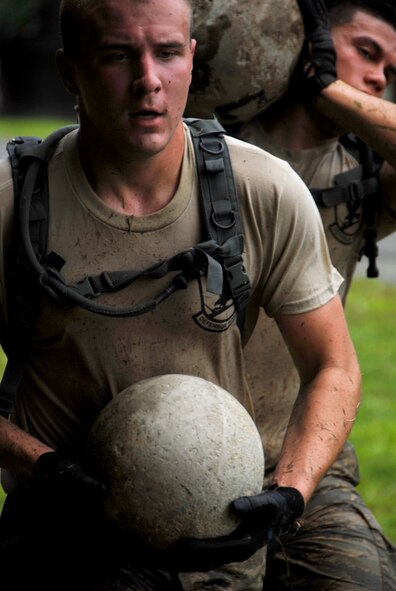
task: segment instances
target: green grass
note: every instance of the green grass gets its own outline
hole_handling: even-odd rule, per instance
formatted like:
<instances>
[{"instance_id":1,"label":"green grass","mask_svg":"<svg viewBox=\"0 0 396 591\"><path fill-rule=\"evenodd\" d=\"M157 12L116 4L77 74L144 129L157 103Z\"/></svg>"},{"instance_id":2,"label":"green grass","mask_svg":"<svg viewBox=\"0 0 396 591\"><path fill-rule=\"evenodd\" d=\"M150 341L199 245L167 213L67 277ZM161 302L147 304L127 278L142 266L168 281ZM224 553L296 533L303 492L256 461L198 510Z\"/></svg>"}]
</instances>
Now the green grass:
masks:
<instances>
[{"instance_id":1,"label":"green grass","mask_svg":"<svg viewBox=\"0 0 396 591\"><path fill-rule=\"evenodd\" d=\"M347 306L347 315L351 332L359 357L363 375L363 399L351 437L359 456L361 477L360 493L374 513L388 536L396 543L396 510L394 506L396 498L396 317L395 309L396 297L396 286L389 286L377 280L356 279L353 284ZM36 135L42 138L58 127L74 122L57 119L46 120L30 118L8 118L0 120L0 137L11 137L17 135ZM3 494L0 489L0 506ZM0 354L0 372L2 360Z\"/></svg>"},{"instance_id":2,"label":"green grass","mask_svg":"<svg viewBox=\"0 0 396 591\"><path fill-rule=\"evenodd\" d=\"M46 119L38 118L14 117L0 118L0 137L7 139L20 135L31 135L41 137L45 137L54 130L65 125L75 123L74 121L62 119Z\"/></svg>"},{"instance_id":3,"label":"green grass","mask_svg":"<svg viewBox=\"0 0 396 591\"><path fill-rule=\"evenodd\" d=\"M358 279L353 284L346 310L351 332L359 357L363 378L363 390L362 403L351 436L359 457L361 478L359 490L368 505L373 511L384 530L392 540L396 541L396 403L396 315L395 311L396 295L396 286L384 284L377 280Z\"/></svg>"}]
</instances>

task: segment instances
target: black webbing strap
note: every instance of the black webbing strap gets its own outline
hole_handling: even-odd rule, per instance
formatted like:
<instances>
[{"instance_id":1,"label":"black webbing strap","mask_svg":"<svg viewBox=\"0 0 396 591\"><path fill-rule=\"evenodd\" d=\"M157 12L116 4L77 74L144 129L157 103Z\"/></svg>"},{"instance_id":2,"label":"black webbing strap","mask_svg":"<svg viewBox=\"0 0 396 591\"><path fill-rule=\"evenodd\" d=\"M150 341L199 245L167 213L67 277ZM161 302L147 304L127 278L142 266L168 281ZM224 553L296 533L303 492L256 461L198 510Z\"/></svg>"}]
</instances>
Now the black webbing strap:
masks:
<instances>
[{"instance_id":1,"label":"black webbing strap","mask_svg":"<svg viewBox=\"0 0 396 591\"><path fill-rule=\"evenodd\" d=\"M377 177L363 179L363 169L361 165L355 168L335 176L334 180L335 186L325 189L310 189L311 192L317 205L324 207L334 207L342 203L346 203L349 207L353 208L361 204L365 196L378 193L379 186L379 181Z\"/></svg>"},{"instance_id":2,"label":"black webbing strap","mask_svg":"<svg viewBox=\"0 0 396 591\"><path fill-rule=\"evenodd\" d=\"M231 296L235 303L237 310L241 313L238 322L241 327L243 321L242 314L250 296L250 282L243 263L243 232L238 200L227 144L224 139L225 129L215 120L205 120L189 118L185 120L190 128L194 146L201 192L203 212L207 232L220 246L230 239L234 239L235 247L229 256L222 259L227 274Z\"/></svg>"},{"instance_id":3,"label":"black webbing strap","mask_svg":"<svg viewBox=\"0 0 396 591\"><path fill-rule=\"evenodd\" d=\"M378 217L379 205L378 195L380 192L380 184L378 175L383 163L383 158L378 155L368 146L362 142L361 155L361 160L363 168L366 177L375 179L377 182L376 190L366 195L363 200L362 209L363 221L365 225L364 235L365 241L360 252L360 257L364 255L368 258L369 262L366 274L368 278L378 278L379 272L376 262L378 256L377 235L376 223Z\"/></svg>"},{"instance_id":4,"label":"black webbing strap","mask_svg":"<svg viewBox=\"0 0 396 591\"><path fill-rule=\"evenodd\" d=\"M18 328L18 335L12 335L10 339L2 344L7 357L7 361L0 388L0 414L7 417L12 411L16 392L19 388L23 373L27 351L27 346L30 322L35 304L34 293L30 293L31 298L23 298L21 294L25 291L21 287L22 278L19 267L20 259L19 255L20 249L20 243L17 233L14 228L11 248L5 262L5 271L7 279L7 288L13 297L8 298L8 310L9 326ZM29 137L25 138L17 137L7 144L7 150L9 155L14 187L19 187L23 173L19 163L21 150L37 146L41 142L39 138ZM38 225L34 224L34 238L37 245ZM14 191L16 198L20 191ZM14 211L14 218L18 214ZM15 211L18 203L15 203Z\"/></svg>"},{"instance_id":5,"label":"black webbing strap","mask_svg":"<svg viewBox=\"0 0 396 591\"><path fill-rule=\"evenodd\" d=\"M37 166L38 172L31 190L31 201L28 217L28 228L30 242L38 262L44 259L47 248L48 222L48 193L47 162L52 150L63 135L72 130L76 126L69 126L51 135L51 142L42 142L40 138L28 136L17 136L7 143L7 147L12 173L14 192L14 228L12 238L12 245L6 258L6 272L7 290L12 295L8 299L8 321L11 328L11 338L2 343L7 359L6 365L0 387L0 414L7 417L12 411L16 393L19 388L26 359L30 327L40 301L40 296L37 281L22 252L21 238L18 228L20 223L21 189L27 172L33 163Z\"/></svg>"},{"instance_id":6,"label":"black webbing strap","mask_svg":"<svg viewBox=\"0 0 396 591\"><path fill-rule=\"evenodd\" d=\"M201 274L207 275L207 291L216 294L227 294L227 279L221 261L232 256L236 249L234 238L230 238L222 246L218 245L212 240L201 243L143 270L107 271L95 276L86 276L75 283L71 284L66 283L59 271L55 268L46 267L40 275L40 282L43 288L63 305L78 306L91 312L112 317L131 317L140 315L152 310L170 296L178 289L185 289L189 280L196 278ZM128 307L118 307L94 302L93 300L104 293L119 291L130 285L138 279L144 277L154 279L161 278L171 272L179 272L171 281L156 297L149 299L143 303Z\"/></svg>"},{"instance_id":7,"label":"black webbing strap","mask_svg":"<svg viewBox=\"0 0 396 591\"><path fill-rule=\"evenodd\" d=\"M360 206L362 206L362 218L365 226L364 233L365 242L360 252L360 256L365 255L368 259L367 277L372 278L378 277L379 273L376 263L376 259L378 255L376 223L378 211L377 201L380 190L379 172L384 160L357 137L352 134L347 134L340 138L340 142L345 148L360 164L354 168L336 175L334 179L334 187L323 189L309 188L318 206L327 207L334 207L342 203L347 205L350 217L353 218Z\"/></svg>"}]
</instances>

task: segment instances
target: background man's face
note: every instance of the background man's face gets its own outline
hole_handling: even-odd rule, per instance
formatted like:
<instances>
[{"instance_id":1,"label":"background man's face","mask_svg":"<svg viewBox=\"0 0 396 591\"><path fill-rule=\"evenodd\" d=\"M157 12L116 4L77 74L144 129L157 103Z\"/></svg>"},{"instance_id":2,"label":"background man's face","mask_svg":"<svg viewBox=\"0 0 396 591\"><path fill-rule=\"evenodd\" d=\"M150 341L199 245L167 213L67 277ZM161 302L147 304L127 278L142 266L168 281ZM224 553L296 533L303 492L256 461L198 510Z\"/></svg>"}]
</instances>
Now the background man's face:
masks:
<instances>
[{"instance_id":1,"label":"background man's face","mask_svg":"<svg viewBox=\"0 0 396 591\"><path fill-rule=\"evenodd\" d=\"M378 96L382 96L387 85L396 79L396 32L394 28L381 20L361 11L357 11L351 22L332 28L332 35L337 55L337 73L339 78L354 87L364 92Z\"/></svg>"}]
</instances>

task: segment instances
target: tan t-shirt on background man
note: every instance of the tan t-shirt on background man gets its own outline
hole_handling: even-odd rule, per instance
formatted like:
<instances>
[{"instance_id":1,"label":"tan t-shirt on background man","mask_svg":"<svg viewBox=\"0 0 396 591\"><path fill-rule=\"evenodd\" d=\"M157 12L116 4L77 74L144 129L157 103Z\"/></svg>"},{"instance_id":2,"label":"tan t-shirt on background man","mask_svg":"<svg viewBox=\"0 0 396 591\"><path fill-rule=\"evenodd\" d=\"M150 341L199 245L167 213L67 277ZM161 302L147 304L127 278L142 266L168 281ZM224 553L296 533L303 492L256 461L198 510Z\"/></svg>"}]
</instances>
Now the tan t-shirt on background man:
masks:
<instances>
[{"instance_id":1,"label":"tan t-shirt on background man","mask_svg":"<svg viewBox=\"0 0 396 591\"><path fill-rule=\"evenodd\" d=\"M244 350L248 383L253 400L256 421L266 450L266 472L272 471L278 460L291 409L298 392L299 380L297 372L275 322L261 312L255 332ZM242 127L237 137L253 144L288 162L310 188L322 189L334 186L333 179L339 173L355 168L358 164L355 158L336 140L325 141L320 147L302 150L288 150L274 143L265 131L259 119L253 119ZM346 221L348 210L344 203L334 207L318 207L322 219L330 253L333 264L343 277L344 281L340 288L340 294L344 302L350 287L355 269L364 240L363 234L364 230L360 207L355 223L340 230ZM350 444L347 443L336 464L330 469L330 473L343 473L357 483L358 476L356 459ZM378 238L382 238L396 229L396 222L383 208L377 223Z\"/></svg>"}]
</instances>

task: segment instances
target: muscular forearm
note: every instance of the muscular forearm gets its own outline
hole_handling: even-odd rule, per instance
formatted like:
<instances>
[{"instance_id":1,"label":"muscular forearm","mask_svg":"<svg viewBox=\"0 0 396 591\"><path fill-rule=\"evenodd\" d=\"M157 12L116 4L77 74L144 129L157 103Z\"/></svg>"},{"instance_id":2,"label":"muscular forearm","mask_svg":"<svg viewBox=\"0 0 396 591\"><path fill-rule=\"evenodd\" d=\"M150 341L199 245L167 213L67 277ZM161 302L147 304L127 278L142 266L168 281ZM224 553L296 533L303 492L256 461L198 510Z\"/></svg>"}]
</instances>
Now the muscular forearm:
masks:
<instances>
[{"instance_id":1,"label":"muscular forearm","mask_svg":"<svg viewBox=\"0 0 396 591\"><path fill-rule=\"evenodd\" d=\"M396 104L360 91L338 79L322 91L316 100L315 107L334 122L346 132L353 132L380 154L389 164L396 168Z\"/></svg>"},{"instance_id":2,"label":"muscular forearm","mask_svg":"<svg viewBox=\"0 0 396 591\"><path fill-rule=\"evenodd\" d=\"M41 454L48 451L52 451L52 449L5 419L6 418L0 417L0 467L11 470L16 473L21 474L31 473L35 462Z\"/></svg>"},{"instance_id":3,"label":"muscular forearm","mask_svg":"<svg viewBox=\"0 0 396 591\"><path fill-rule=\"evenodd\" d=\"M291 486L297 488L307 501L327 470L336 458L347 438L353 425L360 400L360 376L358 371L346 371L341 368L326 368L319 373L315 380L302 387L294 407L284 443L282 454L275 475L275 481L282 486Z\"/></svg>"},{"instance_id":4,"label":"muscular forearm","mask_svg":"<svg viewBox=\"0 0 396 591\"><path fill-rule=\"evenodd\" d=\"M360 369L355 349L349 333L340 298L338 294L326 304L309 312L288 316L277 316L277 321L297 367L302 385L292 412L275 478L279 485L297 488L307 501L322 477L333 462L344 444L352 427L361 396L361 380Z\"/></svg>"}]
</instances>

